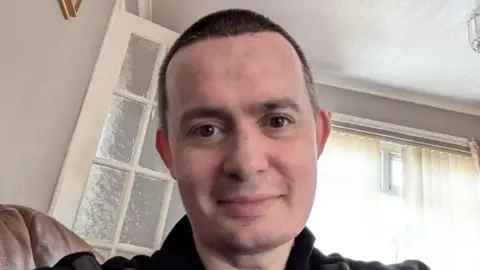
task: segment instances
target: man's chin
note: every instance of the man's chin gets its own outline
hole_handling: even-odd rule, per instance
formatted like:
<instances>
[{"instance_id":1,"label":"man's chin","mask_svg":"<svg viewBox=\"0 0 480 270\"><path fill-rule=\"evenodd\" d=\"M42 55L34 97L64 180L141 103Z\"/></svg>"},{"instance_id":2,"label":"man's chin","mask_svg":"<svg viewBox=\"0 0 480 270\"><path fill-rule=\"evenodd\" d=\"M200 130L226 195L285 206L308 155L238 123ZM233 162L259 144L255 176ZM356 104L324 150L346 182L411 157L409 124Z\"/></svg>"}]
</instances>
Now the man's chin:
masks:
<instances>
[{"instance_id":1,"label":"man's chin","mask_svg":"<svg viewBox=\"0 0 480 270\"><path fill-rule=\"evenodd\" d=\"M294 238L294 236L291 236L282 232L276 231L271 228L267 230L248 228L244 227L239 229L234 233L229 234L224 240L226 247L232 251L245 254L263 252L276 248L288 242Z\"/></svg>"},{"instance_id":2,"label":"man's chin","mask_svg":"<svg viewBox=\"0 0 480 270\"><path fill-rule=\"evenodd\" d=\"M242 231L261 231L265 229L271 228L274 218L269 215L243 215L245 216L237 215L223 215L219 220L220 227L224 228L229 231L236 234Z\"/></svg>"},{"instance_id":3,"label":"man's chin","mask_svg":"<svg viewBox=\"0 0 480 270\"><path fill-rule=\"evenodd\" d=\"M245 252L255 252L259 250L265 250L280 244L285 241L288 241L288 236L287 238L282 230L271 230L275 225L268 222L268 218L262 217L243 217L239 218L225 220L225 224L221 224L223 237L225 243L229 248L237 250L239 252L243 250Z\"/></svg>"}]
</instances>

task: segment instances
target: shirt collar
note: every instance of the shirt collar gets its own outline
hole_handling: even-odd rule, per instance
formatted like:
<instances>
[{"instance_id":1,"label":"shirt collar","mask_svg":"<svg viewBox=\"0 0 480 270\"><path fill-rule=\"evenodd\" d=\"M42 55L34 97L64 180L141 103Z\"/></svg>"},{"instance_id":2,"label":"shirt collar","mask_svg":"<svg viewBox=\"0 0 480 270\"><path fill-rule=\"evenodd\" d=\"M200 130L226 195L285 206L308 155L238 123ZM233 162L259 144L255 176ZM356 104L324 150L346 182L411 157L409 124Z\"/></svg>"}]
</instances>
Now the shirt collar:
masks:
<instances>
[{"instance_id":1,"label":"shirt collar","mask_svg":"<svg viewBox=\"0 0 480 270\"><path fill-rule=\"evenodd\" d=\"M200 258L198 254L194 243L192 229L187 216L184 216L174 227L165 240L160 250L159 250L152 255L153 265L169 266L167 269L176 269L180 270L195 269L203 270L204 268ZM288 260L286 270L309 270L309 263L311 254L314 248L315 237L313 235L307 228L304 228L300 234L296 238Z\"/></svg>"}]
</instances>

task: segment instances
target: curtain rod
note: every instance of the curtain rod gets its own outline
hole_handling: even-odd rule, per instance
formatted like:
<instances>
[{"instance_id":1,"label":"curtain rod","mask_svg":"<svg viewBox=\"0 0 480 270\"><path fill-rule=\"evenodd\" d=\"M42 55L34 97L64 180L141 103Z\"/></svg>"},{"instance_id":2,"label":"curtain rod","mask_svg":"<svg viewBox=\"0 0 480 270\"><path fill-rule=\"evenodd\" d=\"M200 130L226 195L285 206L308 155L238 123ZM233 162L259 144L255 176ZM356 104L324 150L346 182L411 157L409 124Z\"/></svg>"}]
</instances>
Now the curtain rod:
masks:
<instances>
[{"instance_id":1,"label":"curtain rod","mask_svg":"<svg viewBox=\"0 0 480 270\"><path fill-rule=\"evenodd\" d=\"M331 126L341 130L353 132L376 137L380 139L386 140L402 144L408 144L423 147L429 147L470 155L470 150L468 144L468 139L449 135L401 126L368 119L365 119L336 113L332 113L331 118Z\"/></svg>"}]
</instances>

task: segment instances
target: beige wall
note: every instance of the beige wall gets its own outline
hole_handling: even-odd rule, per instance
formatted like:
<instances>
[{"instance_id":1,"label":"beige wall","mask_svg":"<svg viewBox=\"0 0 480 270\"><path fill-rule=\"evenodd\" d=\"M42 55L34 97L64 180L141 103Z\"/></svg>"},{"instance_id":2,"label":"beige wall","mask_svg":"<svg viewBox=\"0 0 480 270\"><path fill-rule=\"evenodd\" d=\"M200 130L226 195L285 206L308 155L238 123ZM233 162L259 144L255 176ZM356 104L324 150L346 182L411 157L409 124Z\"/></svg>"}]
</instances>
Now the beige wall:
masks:
<instances>
[{"instance_id":1,"label":"beige wall","mask_svg":"<svg viewBox=\"0 0 480 270\"><path fill-rule=\"evenodd\" d=\"M47 211L63 161L101 44L113 6L113 0L84 0L78 18L68 21L64 20L57 0L1 0L0 5L0 171L0 203L18 203Z\"/></svg>"},{"instance_id":2,"label":"beige wall","mask_svg":"<svg viewBox=\"0 0 480 270\"><path fill-rule=\"evenodd\" d=\"M480 117L436 108L372 95L362 93L329 86L317 85L319 101L321 106L331 111L399 125L413 128L422 129L434 132L467 138L480 138Z\"/></svg>"}]
</instances>

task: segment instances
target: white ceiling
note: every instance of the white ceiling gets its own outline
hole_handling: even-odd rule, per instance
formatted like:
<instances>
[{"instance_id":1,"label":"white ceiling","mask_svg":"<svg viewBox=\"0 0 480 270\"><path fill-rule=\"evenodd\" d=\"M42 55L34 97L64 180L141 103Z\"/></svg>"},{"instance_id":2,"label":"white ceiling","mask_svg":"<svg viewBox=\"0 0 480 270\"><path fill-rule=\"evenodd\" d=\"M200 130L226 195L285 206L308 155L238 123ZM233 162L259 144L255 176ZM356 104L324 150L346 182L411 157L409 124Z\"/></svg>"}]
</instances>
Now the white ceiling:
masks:
<instances>
[{"instance_id":1,"label":"white ceiling","mask_svg":"<svg viewBox=\"0 0 480 270\"><path fill-rule=\"evenodd\" d=\"M263 0L201 0L152 0L152 20L156 23L177 32L181 32L197 19L213 11L228 8L248 8L269 16L284 27L296 39L307 54L317 82L338 86L349 89L468 113L480 115L480 54L476 53L469 47L466 22L469 15L480 4L480 0Z\"/></svg>"}]
</instances>

